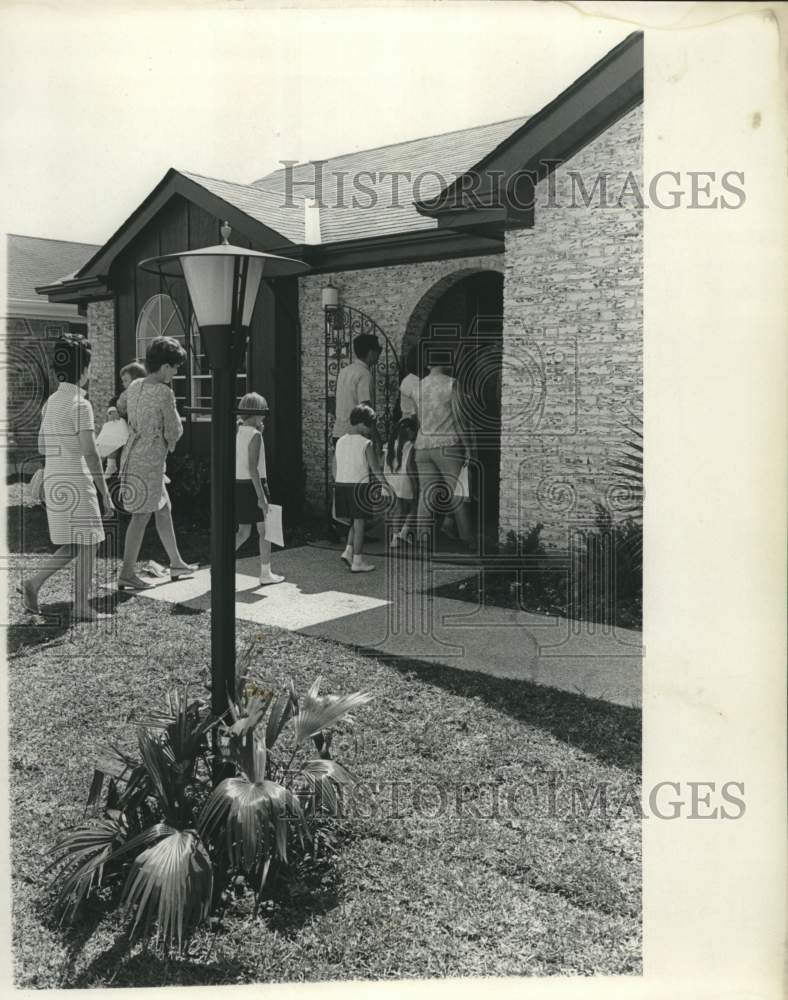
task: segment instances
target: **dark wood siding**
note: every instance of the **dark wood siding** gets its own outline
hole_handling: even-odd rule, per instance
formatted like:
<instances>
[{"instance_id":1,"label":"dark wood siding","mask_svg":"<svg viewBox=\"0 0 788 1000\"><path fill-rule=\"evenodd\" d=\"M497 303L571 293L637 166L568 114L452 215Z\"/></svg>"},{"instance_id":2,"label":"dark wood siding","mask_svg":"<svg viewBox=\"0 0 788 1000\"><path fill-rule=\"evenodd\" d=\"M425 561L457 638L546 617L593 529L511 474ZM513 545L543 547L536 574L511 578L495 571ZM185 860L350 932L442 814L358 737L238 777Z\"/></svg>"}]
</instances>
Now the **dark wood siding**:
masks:
<instances>
[{"instance_id":1,"label":"dark wood siding","mask_svg":"<svg viewBox=\"0 0 788 1000\"><path fill-rule=\"evenodd\" d=\"M300 387L297 279L281 279L270 285L264 282L254 312L250 334L249 387L266 397L272 409L265 435L270 480L275 500L281 500L292 518L300 508L303 493L302 480L300 417ZM222 220L180 196L174 196L133 242L115 259L110 276L112 287L117 296L117 338L119 367L134 359L136 351L135 331L139 311L150 296L161 292L172 295L182 313L187 330L191 321L191 311L185 284L181 279L163 280L139 270L138 263L147 257L220 243ZM210 453L210 423L187 421L185 434L178 447L179 452L207 458ZM230 240L237 245L258 249L246 239L233 234Z\"/></svg>"}]
</instances>

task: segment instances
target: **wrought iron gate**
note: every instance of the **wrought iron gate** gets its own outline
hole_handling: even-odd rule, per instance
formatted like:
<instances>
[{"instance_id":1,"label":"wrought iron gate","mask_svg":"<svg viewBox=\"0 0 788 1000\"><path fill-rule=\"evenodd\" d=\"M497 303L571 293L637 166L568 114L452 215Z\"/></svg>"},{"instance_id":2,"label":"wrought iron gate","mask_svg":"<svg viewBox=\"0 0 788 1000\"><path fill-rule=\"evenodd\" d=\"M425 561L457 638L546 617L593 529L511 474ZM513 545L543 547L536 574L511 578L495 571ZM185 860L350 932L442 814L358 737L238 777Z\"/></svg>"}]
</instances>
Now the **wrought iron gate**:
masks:
<instances>
[{"instance_id":1,"label":"wrought iron gate","mask_svg":"<svg viewBox=\"0 0 788 1000\"><path fill-rule=\"evenodd\" d=\"M335 413L337 379L341 370L353 361L352 342L359 334L371 334L376 336L381 344L381 353L376 365L372 370L373 398L371 402L376 411L378 433L383 441L387 440L394 419L398 401L399 383L402 375L399 358L394 347L385 333L373 319L359 310L343 305L324 309L325 333L325 423L324 428L325 450L325 498L327 519L331 520L332 498L332 435Z\"/></svg>"}]
</instances>

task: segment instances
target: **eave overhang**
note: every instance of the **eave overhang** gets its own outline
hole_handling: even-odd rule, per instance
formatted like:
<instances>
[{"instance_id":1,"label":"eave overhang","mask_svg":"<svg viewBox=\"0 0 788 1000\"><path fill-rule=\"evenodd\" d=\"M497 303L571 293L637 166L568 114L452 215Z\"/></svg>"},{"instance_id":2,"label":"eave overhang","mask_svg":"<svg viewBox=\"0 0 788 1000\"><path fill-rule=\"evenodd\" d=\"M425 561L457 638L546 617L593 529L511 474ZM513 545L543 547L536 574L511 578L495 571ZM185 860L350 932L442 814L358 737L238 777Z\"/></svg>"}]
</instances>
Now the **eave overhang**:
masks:
<instances>
[{"instance_id":1,"label":"eave overhang","mask_svg":"<svg viewBox=\"0 0 788 1000\"><path fill-rule=\"evenodd\" d=\"M439 227L466 230L482 224L491 233L497 224L501 236L506 229L533 226L534 187L537 183L602 133L643 100L643 32L636 32L629 36L482 160L433 198L414 203L418 212L437 221Z\"/></svg>"}]
</instances>

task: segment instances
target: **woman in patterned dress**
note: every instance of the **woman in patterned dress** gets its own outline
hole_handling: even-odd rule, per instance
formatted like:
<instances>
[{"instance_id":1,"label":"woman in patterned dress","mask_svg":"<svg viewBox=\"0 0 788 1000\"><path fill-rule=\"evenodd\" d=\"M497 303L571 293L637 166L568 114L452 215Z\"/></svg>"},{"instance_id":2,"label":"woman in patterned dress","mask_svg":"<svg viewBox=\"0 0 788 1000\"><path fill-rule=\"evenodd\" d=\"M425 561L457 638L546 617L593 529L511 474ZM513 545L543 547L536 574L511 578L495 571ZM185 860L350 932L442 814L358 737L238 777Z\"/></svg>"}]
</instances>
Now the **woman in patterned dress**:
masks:
<instances>
[{"instance_id":1,"label":"woman in patterned dress","mask_svg":"<svg viewBox=\"0 0 788 1000\"><path fill-rule=\"evenodd\" d=\"M168 453L173 451L184 431L170 383L185 359L185 352L177 341L168 337L158 337L151 341L146 356L147 377L134 380L118 402L118 408L125 411L130 433L121 457L120 474L120 494L124 508L132 517L126 533L123 564L118 579L118 589L129 591L145 590L152 586L137 575L136 565L145 530L151 515L154 514L157 531L170 560L170 575L172 579L188 578L195 567L186 564L180 554L175 537L170 501L165 484L165 467Z\"/></svg>"},{"instance_id":2,"label":"woman in patterned dress","mask_svg":"<svg viewBox=\"0 0 788 1000\"><path fill-rule=\"evenodd\" d=\"M41 570L23 582L21 589L25 611L39 615L38 594L43 584L57 571L76 559L74 612L76 619L93 621L107 616L97 614L88 603L97 545L105 538L97 492L102 496L106 517L113 509L95 442L93 410L82 387L88 382L91 351L89 341L66 335L55 344L53 368L60 384L44 406L38 441L39 450L45 457L43 488L50 538L58 548Z\"/></svg>"}]
</instances>

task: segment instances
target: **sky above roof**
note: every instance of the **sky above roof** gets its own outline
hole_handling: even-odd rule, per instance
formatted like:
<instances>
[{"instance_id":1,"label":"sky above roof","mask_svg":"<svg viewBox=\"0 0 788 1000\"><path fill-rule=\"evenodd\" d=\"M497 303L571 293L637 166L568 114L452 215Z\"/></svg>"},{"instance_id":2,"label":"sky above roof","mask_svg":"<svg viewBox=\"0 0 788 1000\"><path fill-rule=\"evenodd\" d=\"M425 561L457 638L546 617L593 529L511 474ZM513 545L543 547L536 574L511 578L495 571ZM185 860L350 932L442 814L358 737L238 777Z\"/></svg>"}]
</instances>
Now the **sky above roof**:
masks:
<instances>
[{"instance_id":1,"label":"sky above roof","mask_svg":"<svg viewBox=\"0 0 788 1000\"><path fill-rule=\"evenodd\" d=\"M233 9L207 10L203 4L144 8L95 3L42 8L37 18L27 18L24 5L0 11L0 85L6 98L0 108L0 134L5 148L14 151L0 166L4 192L3 231L103 244L172 167L247 185L279 168L282 162L314 160L535 113L633 30L631 24L582 14L567 5L474 3L334 8L273 9L252 3Z\"/></svg>"}]
</instances>

